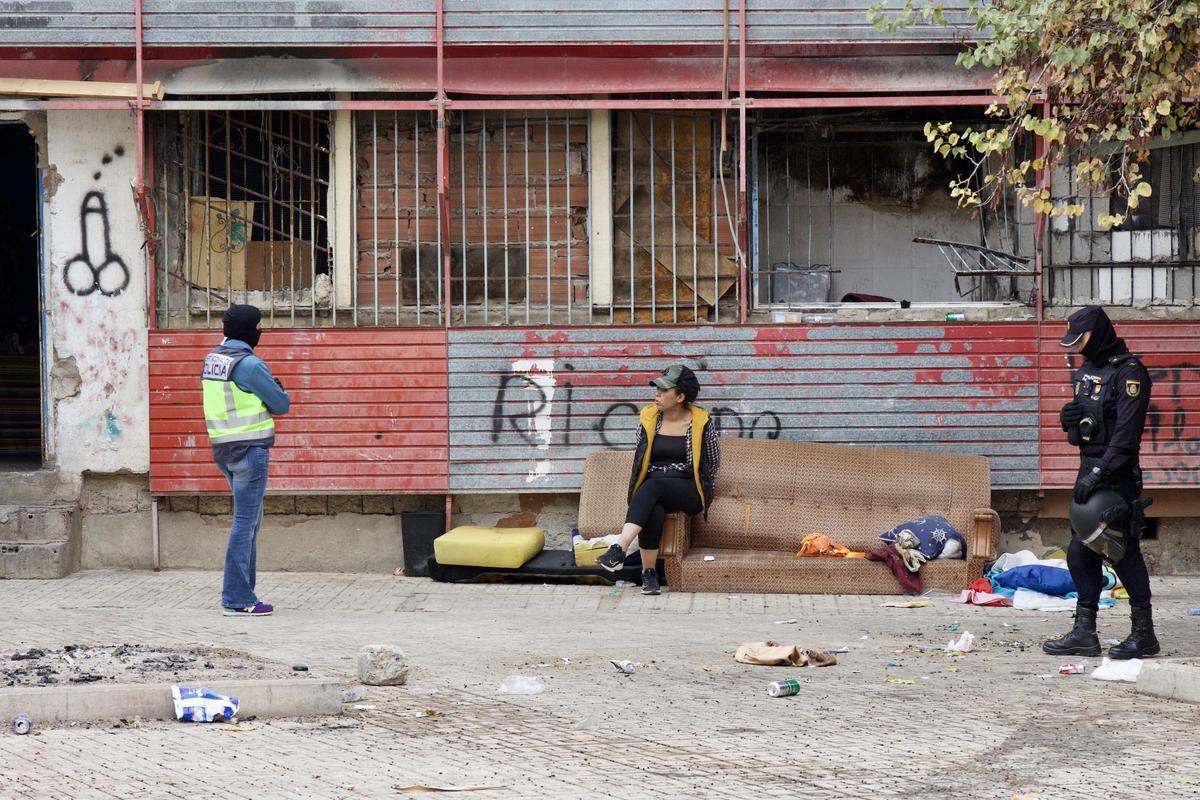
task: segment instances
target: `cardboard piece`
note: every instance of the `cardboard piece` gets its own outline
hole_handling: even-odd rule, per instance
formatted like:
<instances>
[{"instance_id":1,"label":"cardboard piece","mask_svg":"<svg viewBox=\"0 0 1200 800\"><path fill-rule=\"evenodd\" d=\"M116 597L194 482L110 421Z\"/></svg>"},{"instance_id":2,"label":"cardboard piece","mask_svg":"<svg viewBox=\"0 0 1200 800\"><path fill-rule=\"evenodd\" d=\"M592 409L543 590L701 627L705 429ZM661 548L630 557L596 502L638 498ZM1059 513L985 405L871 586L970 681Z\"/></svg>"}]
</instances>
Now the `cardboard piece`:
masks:
<instances>
[{"instance_id":1,"label":"cardboard piece","mask_svg":"<svg viewBox=\"0 0 1200 800\"><path fill-rule=\"evenodd\" d=\"M247 243L245 253L245 285L247 290L256 291L307 289L312 287L312 260L313 250L311 242L297 240L272 242L252 241Z\"/></svg>"},{"instance_id":2,"label":"cardboard piece","mask_svg":"<svg viewBox=\"0 0 1200 800\"><path fill-rule=\"evenodd\" d=\"M227 201L221 198L199 196L191 198L188 213L188 239L190 248L189 267L189 281L195 285L217 291L227 288L233 291L246 291L246 247L252 235L254 203L249 201Z\"/></svg>"}]
</instances>

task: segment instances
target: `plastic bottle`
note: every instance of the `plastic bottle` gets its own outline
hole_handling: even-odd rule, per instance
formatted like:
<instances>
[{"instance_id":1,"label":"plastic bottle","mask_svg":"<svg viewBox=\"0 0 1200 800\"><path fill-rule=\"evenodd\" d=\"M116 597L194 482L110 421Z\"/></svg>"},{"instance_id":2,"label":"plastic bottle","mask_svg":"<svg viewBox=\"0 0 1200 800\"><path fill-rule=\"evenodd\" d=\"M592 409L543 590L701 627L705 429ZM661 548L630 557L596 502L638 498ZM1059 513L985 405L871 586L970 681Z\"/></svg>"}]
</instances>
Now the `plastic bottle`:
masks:
<instances>
[{"instance_id":1,"label":"plastic bottle","mask_svg":"<svg viewBox=\"0 0 1200 800\"><path fill-rule=\"evenodd\" d=\"M771 697L783 697L795 695L799 693L801 685L798 680L793 678L771 683L767 688L767 694Z\"/></svg>"},{"instance_id":2,"label":"plastic bottle","mask_svg":"<svg viewBox=\"0 0 1200 800\"><path fill-rule=\"evenodd\" d=\"M966 318L965 312L948 312L945 317L945 322L964 322Z\"/></svg>"}]
</instances>

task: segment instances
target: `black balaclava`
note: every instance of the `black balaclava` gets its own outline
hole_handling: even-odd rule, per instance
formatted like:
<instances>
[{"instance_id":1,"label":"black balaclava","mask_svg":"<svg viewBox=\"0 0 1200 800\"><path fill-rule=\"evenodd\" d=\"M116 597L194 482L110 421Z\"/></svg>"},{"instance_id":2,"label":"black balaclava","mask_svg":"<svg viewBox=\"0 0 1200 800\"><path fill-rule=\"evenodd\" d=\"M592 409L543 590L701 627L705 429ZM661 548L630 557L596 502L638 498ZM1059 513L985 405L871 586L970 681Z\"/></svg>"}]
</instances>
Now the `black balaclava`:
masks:
<instances>
[{"instance_id":1,"label":"black balaclava","mask_svg":"<svg viewBox=\"0 0 1200 800\"><path fill-rule=\"evenodd\" d=\"M223 330L226 338L239 340L249 344L252 349L257 346L262 332L257 327L261 320L261 310L252 305L236 304L229 307L223 314Z\"/></svg>"},{"instance_id":2,"label":"black balaclava","mask_svg":"<svg viewBox=\"0 0 1200 800\"><path fill-rule=\"evenodd\" d=\"M1086 346L1082 349L1081 354L1087 361L1099 365L1107 361L1111 357L1128 352L1125 342L1117 336L1111 321L1102 308L1095 307L1094 316L1094 322L1091 328L1091 334Z\"/></svg>"}]
</instances>

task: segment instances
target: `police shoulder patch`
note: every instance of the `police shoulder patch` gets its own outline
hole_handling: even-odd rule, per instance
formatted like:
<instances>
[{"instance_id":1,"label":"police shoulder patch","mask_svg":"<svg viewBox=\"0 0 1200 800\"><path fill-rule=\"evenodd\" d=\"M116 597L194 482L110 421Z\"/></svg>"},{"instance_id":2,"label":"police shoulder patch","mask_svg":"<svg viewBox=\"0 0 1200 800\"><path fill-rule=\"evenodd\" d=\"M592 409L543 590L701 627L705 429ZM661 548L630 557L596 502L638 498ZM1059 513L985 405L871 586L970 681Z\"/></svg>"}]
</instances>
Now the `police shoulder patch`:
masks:
<instances>
[{"instance_id":1,"label":"police shoulder patch","mask_svg":"<svg viewBox=\"0 0 1200 800\"><path fill-rule=\"evenodd\" d=\"M1125 390L1127 395L1131 398L1135 398L1140 395L1141 387L1141 380L1125 380Z\"/></svg>"}]
</instances>

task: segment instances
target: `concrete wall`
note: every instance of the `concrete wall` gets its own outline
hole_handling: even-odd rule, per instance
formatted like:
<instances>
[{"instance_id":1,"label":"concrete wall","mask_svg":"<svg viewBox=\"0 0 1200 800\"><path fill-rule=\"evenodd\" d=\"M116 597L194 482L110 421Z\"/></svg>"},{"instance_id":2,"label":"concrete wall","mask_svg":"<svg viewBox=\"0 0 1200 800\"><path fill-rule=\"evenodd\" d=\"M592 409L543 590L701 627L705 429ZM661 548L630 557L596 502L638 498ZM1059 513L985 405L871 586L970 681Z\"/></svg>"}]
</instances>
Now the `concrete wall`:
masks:
<instances>
[{"instance_id":1,"label":"concrete wall","mask_svg":"<svg viewBox=\"0 0 1200 800\"><path fill-rule=\"evenodd\" d=\"M149 467L146 337L146 283L142 238L133 201L135 131L131 115L121 112L48 112L45 148L47 165L45 223L45 304L50 399L49 452L60 472L147 472Z\"/></svg>"}]
</instances>

